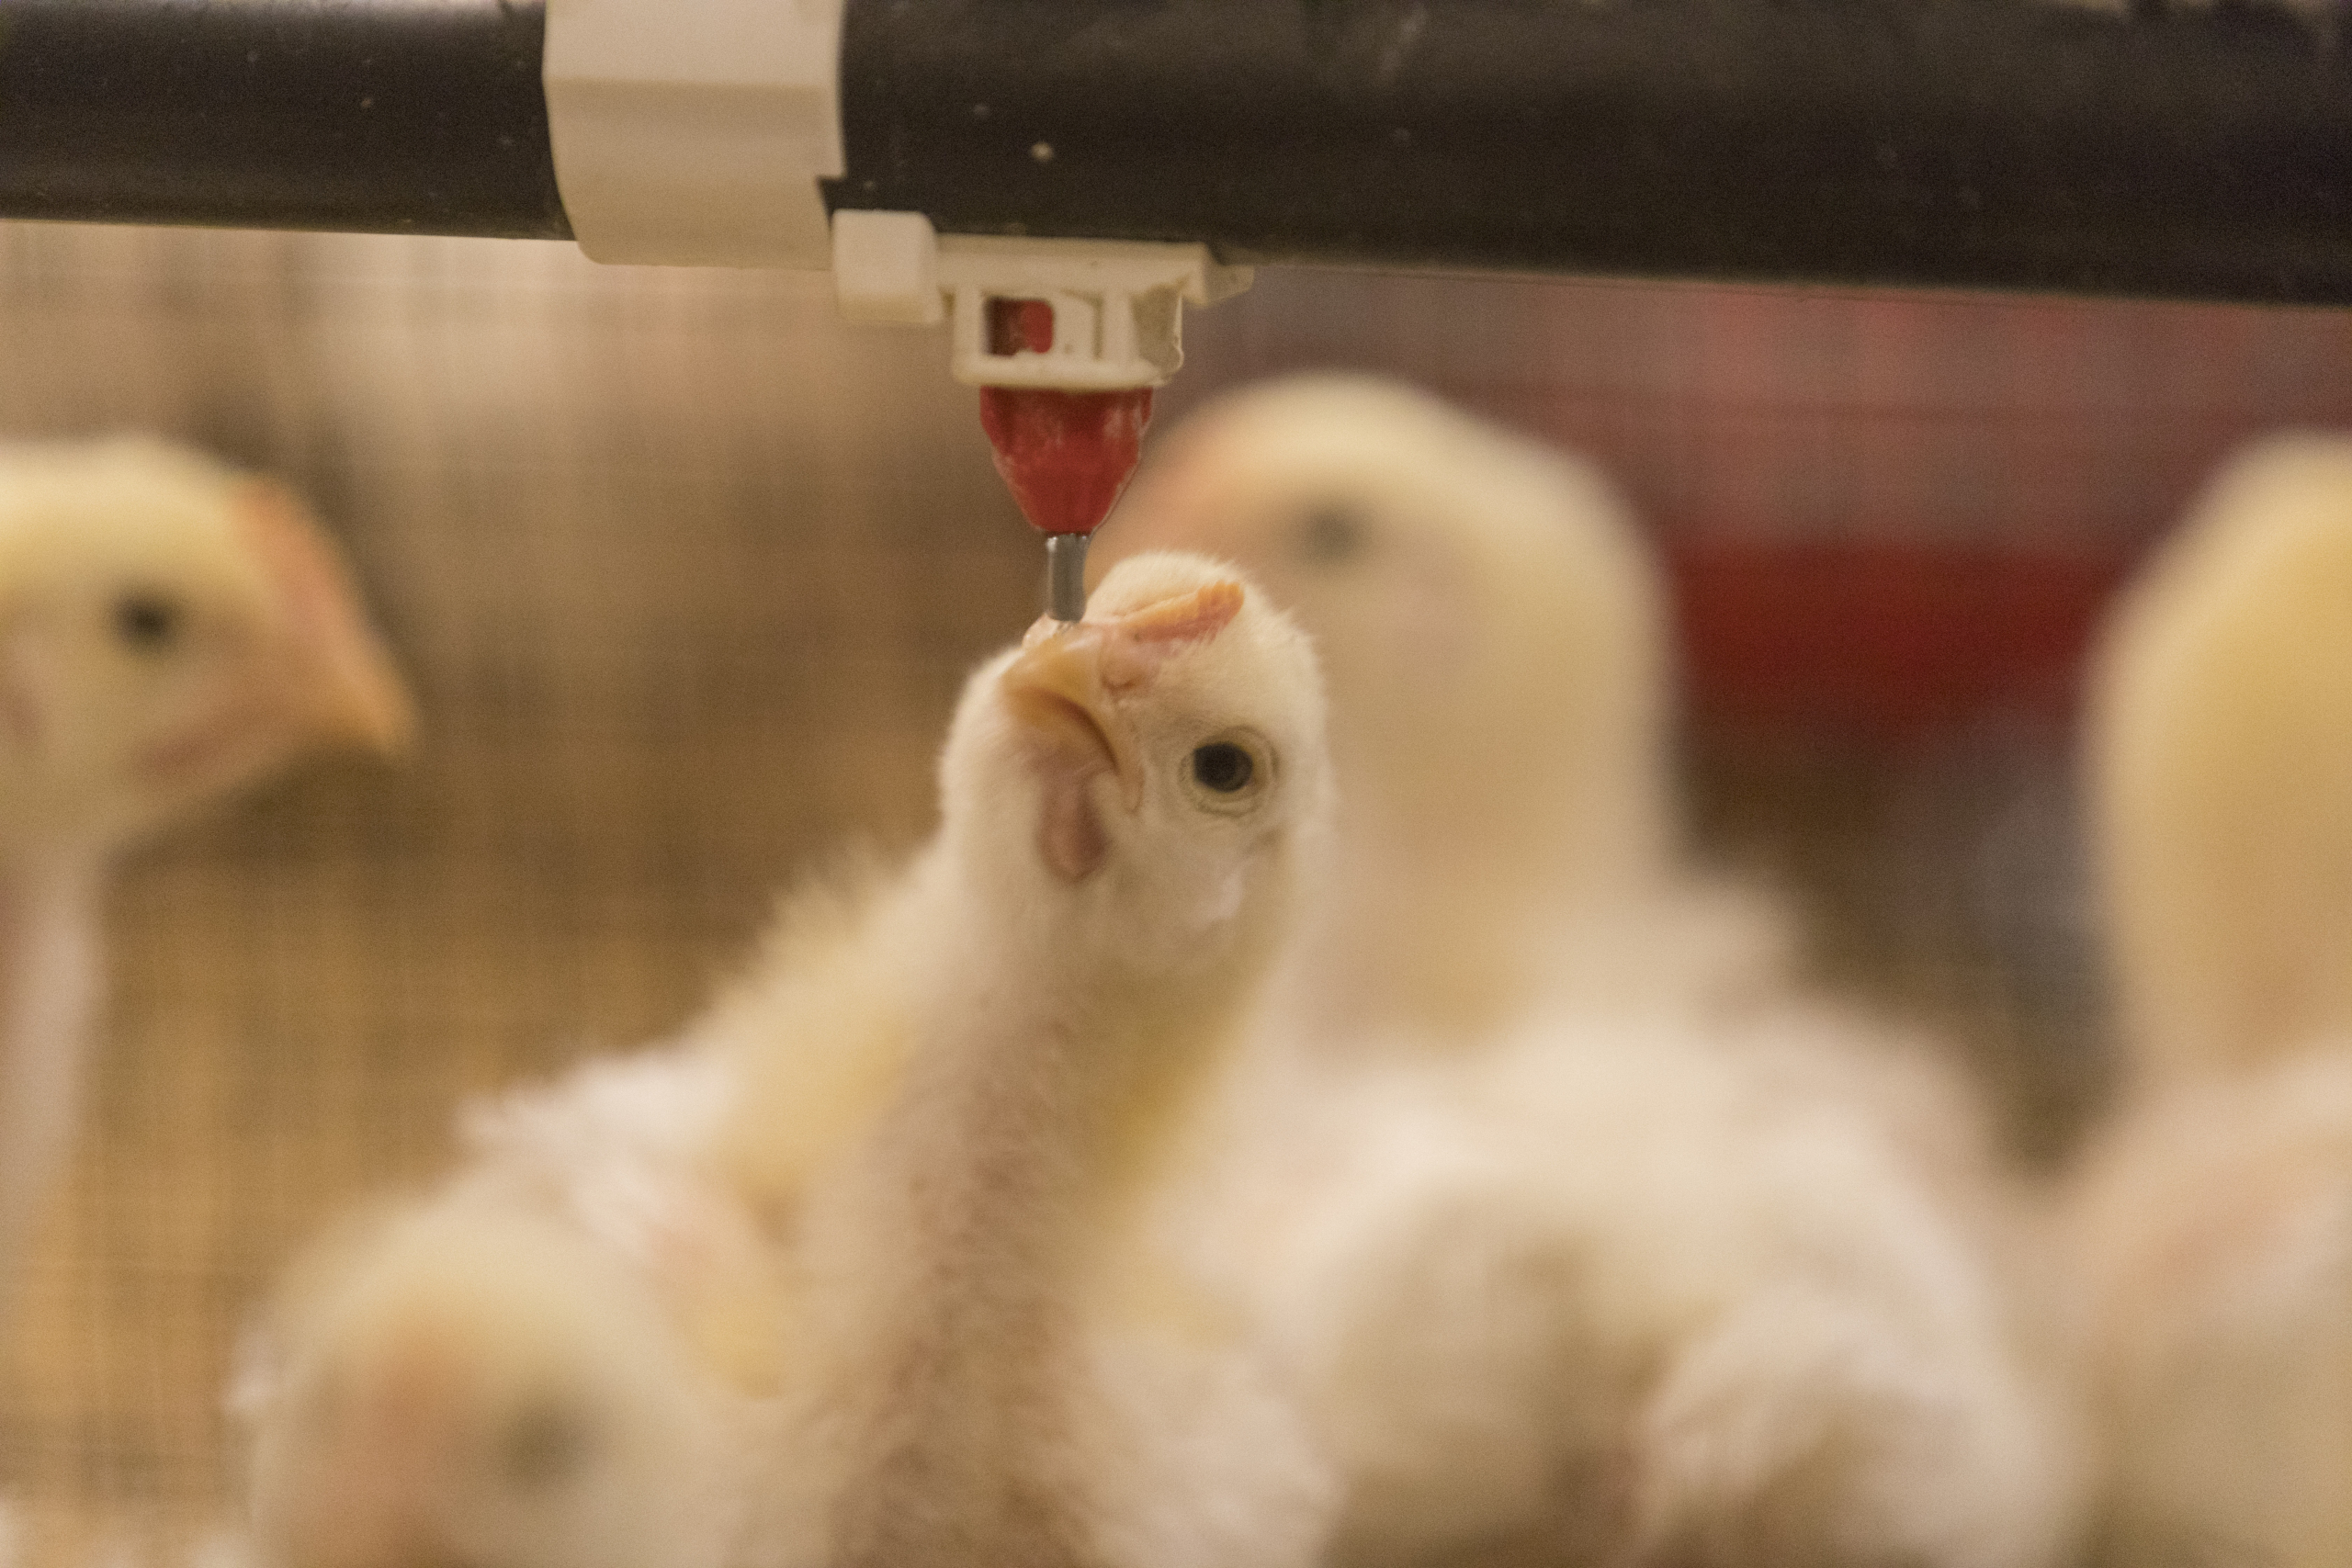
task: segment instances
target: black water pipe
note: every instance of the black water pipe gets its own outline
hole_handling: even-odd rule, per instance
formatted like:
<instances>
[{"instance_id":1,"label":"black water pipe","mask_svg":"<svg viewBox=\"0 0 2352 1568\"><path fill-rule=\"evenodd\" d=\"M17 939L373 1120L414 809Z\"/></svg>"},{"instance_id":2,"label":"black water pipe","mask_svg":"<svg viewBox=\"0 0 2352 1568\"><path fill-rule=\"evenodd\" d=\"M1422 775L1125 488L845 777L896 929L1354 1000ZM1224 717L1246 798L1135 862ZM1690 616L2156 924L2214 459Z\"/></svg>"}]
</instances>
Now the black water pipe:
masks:
<instances>
[{"instance_id":1,"label":"black water pipe","mask_svg":"<svg viewBox=\"0 0 2352 1568\"><path fill-rule=\"evenodd\" d=\"M923 211L942 231L1208 241L1224 259L1971 288L2352 304L2352 45L2339 46L2331 20L2239 4L2124 15L2025 0L847 0L840 73L848 172L827 189L831 206ZM525 0L0 0L0 216L539 236L565 235L537 73L542 11Z\"/></svg>"},{"instance_id":2,"label":"black water pipe","mask_svg":"<svg viewBox=\"0 0 2352 1568\"><path fill-rule=\"evenodd\" d=\"M271 228L569 238L554 172L540 78L543 8L492 0L0 0L0 217Z\"/></svg>"}]
</instances>

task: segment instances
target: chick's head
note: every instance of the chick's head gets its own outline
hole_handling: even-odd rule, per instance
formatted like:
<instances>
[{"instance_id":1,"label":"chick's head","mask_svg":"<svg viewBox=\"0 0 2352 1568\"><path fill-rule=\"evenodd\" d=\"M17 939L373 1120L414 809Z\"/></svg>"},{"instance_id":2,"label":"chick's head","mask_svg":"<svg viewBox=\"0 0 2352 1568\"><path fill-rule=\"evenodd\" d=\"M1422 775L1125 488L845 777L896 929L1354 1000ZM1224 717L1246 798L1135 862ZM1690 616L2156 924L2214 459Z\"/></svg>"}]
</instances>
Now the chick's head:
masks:
<instances>
[{"instance_id":1,"label":"chick's head","mask_svg":"<svg viewBox=\"0 0 2352 1568\"><path fill-rule=\"evenodd\" d=\"M35 843L107 847L252 780L307 750L340 744L396 750L412 728L410 702L332 547L292 496L268 480L234 472L194 453L142 439L0 450L0 817L15 848Z\"/></svg>"},{"instance_id":2,"label":"chick's head","mask_svg":"<svg viewBox=\"0 0 2352 1568\"><path fill-rule=\"evenodd\" d=\"M1234 570L1189 555L1158 554L1127 560L1101 584L1081 623L1038 622L1021 648L983 667L969 684L942 764L946 832L1001 910L1052 922L1064 950L1124 967L1172 972L1244 949L1284 907L1300 863L1318 839L1328 788L1319 674L1308 639Z\"/></svg>"},{"instance_id":3,"label":"chick's head","mask_svg":"<svg viewBox=\"0 0 2352 1568\"><path fill-rule=\"evenodd\" d=\"M1188 420L1153 454L1102 537L1105 560L1146 549L1191 549L1242 565L1315 638L1329 684L1332 750L1350 842L1443 869L1449 880L1604 879L1618 865L1653 860L1663 829L1667 648L1660 587L1623 503L1596 470L1406 387L1367 377L1317 375L1283 379L1230 395Z\"/></svg>"},{"instance_id":4,"label":"chick's head","mask_svg":"<svg viewBox=\"0 0 2352 1568\"><path fill-rule=\"evenodd\" d=\"M2352 1025L2352 438L2303 433L2267 439L2228 462L2113 612L2091 671L2085 732L2097 867L2127 1038L2147 1065L2170 1069L2259 1060Z\"/></svg>"},{"instance_id":5,"label":"chick's head","mask_svg":"<svg viewBox=\"0 0 2352 1568\"><path fill-rule=\"evenodd\" d=\"M252 1426L252 1520L259 1561L276 1568L706 1568L726 1551L729 1443L723 1406L644 1286L552 1219L500 1206L446 1201L366 1224L300 1267L250 1366L238 1401Z\"/></svg>"}]
</instances>

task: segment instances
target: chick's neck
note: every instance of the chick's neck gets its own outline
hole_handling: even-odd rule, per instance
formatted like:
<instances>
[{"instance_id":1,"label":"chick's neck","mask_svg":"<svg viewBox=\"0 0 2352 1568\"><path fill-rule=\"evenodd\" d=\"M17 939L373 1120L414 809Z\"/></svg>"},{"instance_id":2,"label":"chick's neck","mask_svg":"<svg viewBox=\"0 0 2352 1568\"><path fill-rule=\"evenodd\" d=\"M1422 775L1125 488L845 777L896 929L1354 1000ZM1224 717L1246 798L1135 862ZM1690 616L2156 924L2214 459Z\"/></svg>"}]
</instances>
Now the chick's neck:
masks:
<instances>
[{"instance_id":1,"label":"chick's neck","mask_svg":"<svg viewBox=\"0 0 2352 1568\"><path fill-rule=\"evenodd\" d=\"M100 961L101 858L93 852L0 854L0 1322L6 1320L23 1249L70 1148L93 1024L102 987Z\"/></svg>"},{"instance_id":2,"label":"chick's neck","mask_svg":"<svg viewBox=\"0 0 2352 1568\"><path fill-rule=\"evenodd\" d=\"M993 920L959 899L961 940L927 990L902 1092L872 1142L864 1234L902 1237L903 1255L870 1319L881 1328L867 1355L865 1386L890 1391L841 1514L842 1561L900 1568L954 1562L1082 1562L1091 1556L1073 1522L1082 1515L1067 1475L1072 1419L1085 1397L1077 1345L1099 1272L1115 1266L1136 1213L1230 1034L1233 985L1205 974L1162 985L1114 976L1084 957L1101 939L1057 920Z\"/></svg>"}]
</instances>

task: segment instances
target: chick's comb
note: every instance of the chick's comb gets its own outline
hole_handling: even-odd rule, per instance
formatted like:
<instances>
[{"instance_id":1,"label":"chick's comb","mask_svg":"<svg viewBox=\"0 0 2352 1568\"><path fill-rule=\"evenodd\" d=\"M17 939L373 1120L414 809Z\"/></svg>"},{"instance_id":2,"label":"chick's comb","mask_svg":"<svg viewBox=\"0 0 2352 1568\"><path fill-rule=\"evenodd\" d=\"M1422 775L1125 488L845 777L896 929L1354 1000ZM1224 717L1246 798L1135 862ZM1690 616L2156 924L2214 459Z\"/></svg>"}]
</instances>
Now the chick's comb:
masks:
<instances>
[{"instance_id":1,"label":"chick's comb","mask_svg":"<svg viewBox=\"0 0 2352 1568\"><path fill-rule=\"evenodd\" d=\"M1217 634L1238 615L1244 601L1244 591L1238 582L1219 579L1196 590L1105 618L1107 624L1122 637L1150 643L1199 641Z\"/></svg>"},{"instance_id":2,"label":"chick's comb","mask_svg":"<svg viewBox=\"0 0 2352 1568\"><path fill-rule=\"evenodd\" d=\"M1166 659L1184 647L1212 638L1234 620L1244 604L1244 591L1238 582L1221 579L1187 592L1093 623L1102 626L1104 644L1101 675L1107 688L1128 691L1149 681Z\"/></svg>"}]
</instances>

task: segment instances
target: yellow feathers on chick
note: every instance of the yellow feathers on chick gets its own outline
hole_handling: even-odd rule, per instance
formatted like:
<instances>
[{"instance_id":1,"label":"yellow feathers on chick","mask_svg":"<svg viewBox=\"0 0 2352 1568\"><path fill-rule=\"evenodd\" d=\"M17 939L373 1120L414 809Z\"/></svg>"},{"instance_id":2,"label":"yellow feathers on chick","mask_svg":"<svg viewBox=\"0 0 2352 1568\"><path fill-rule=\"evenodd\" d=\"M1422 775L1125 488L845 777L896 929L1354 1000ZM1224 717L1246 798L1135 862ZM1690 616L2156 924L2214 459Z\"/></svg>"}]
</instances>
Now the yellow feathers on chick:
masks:
<instances>
[{"instance_id":1,"label":"yellow feathers on chick","mask_svg":"<svg viewBox=\"0 0 2352 1568\"><path fill-rule=\"evenodd\" d=\"M1354 1034L1368 1023L1453 1036L1500 1024L1541 992L1693 992L1702 972L1734 986L1784 958L1785 931L1765 900L1693 874L1682 855L1671 763L1670 651L1663 583L1623 501L1597 469L1396 384L1362 376L1291 377L1230 395L1173 430L1149 458L1102 536L1098 558L1171 546L1236 561L1315 636L1329 687L1333 763L1342 782L1334 889L1317 907L1318 938L1297 975L1317 1015Z\"/></svg>"},{"instance_id":2,"label":"yellow feathers on chick","mask_svg":"<svg viewBox=\"0 0 2352 1568\"><path fill-rule=\"evenodd\" d=\"M335 551L290 495L269 479L233 471L195 452L149 440L123 439L79 446L0 446L0 839L12 852L38 852L56 844L109 847L253 778L304 750L340 743L398 751L413 728L408 697L367 621Z\"/></svg>"},{"instance_id":3,"label":"yellow feathers on chick","mask_svg":"<svg viewBox=\"0 0 2352 1568\"><path fill-rule=\"evenodd\" d=\"M2155 1073L2258 1062L2324 1032L2352 1030L2352 944L2342 940L2352 898L2352 835L2339 827L2352 792L2352 744L2346 744L2346 693L2352 690L2352 641L2343 607L2352 575L2352 441L2302 435L2272 441L2230 465L2120 604L2099 652L2090 711L2092 824L2122 1025L2140 1070Z\"/></svg>"},{"instance_id":4,"label":"yellow feathers on chick","mask_svg":"<svg viewBox=\"0 0 2352 1568\"><path fill-rule=\"evenodd\" d=\"M397 1568L451 1560L492 1568L719 1568L743 1545L760 1441L788 1365L789 1259L742 1189L726 1179L712 1154L739 1090L732 1059L694 1038L669 1048L590 1063L557 1081L469 1110L463 1128L469 1161L432 1193L364 1215L329 1235L296 1264L245 1344L232 1404L250 1435L253 1541L265 1568Z\"/></svg>"},{"instance_id":5,"label":"yellow feathers on chick","mask_svg":"<svg viewBox=\"0 0 2352 1568\"><path fill-rule=\"evenodd\" d=\"M2317 1566L2352 1560L2352 439L2300 434L2264 443L2229 464L2115 611L2095 668L2085 761L2127 1079L2122 1107L2094 1142L2073 1195L2071 1239L2083 1271L2085 1342L2105 1468L2098 1544L2116 1564L2257 1562Z\"/></svg>"}]
</instances>

